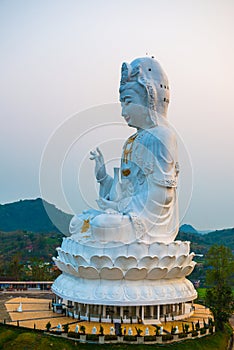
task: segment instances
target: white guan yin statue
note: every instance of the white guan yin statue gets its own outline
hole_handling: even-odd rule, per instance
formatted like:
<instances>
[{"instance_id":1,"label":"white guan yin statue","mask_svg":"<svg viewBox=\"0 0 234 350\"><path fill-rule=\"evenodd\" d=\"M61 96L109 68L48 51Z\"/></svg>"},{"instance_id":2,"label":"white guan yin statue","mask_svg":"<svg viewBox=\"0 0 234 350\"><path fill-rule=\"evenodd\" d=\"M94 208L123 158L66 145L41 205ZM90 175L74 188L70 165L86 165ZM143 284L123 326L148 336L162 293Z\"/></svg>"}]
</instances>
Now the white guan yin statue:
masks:
<instances>
[{"instance_id":1,"label":"white guan yin statue","mask_svg":"<svg viewBox=\"0 0 234 350\"><path fill-rule=\"evenodd\" d=\"M103 156L99 149L91 151L91 159L95 161L95 174L100 187L98 203L100 210L90 209L74 216L70 224L70 237L64 239L61 248L58 248L59 257L54 260L63 273L55 282L52 289L57 295L73 302L94 305L140 306L182 303L196 299L196 293L191 282L184 277L192 272L195 264L192 260L194 255L189 253L189 242L174 241L178 231L178 208L176 188L179 170L176 137L167 120L167 112L169 100L169 85L167 77L159 64L153 57L136 58L131 64L123 63L122 67L120 89L120 100L122 108L122 115L129 127L135 128L136 132L127 139L123 147L120 168L114 168L114 178L107 174ZM156 311L155 319L160 316L160 311Z\"/></svg>"}]
</instances>

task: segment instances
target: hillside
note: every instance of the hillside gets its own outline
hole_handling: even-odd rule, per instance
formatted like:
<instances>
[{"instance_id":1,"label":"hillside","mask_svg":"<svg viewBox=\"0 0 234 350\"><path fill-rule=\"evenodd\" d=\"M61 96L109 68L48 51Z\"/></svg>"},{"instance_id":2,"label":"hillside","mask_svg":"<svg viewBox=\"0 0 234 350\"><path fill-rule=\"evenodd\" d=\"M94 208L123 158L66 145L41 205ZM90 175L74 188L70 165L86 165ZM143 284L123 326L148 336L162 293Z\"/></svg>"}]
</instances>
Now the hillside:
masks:
<instances>
[{"instance_id":1,"label":"hillside","mask_svg":"<svg viewBox=\"0 0 234 350\"><path fill-rule=\"evenodd\" d=\"M0 218L1 244L0 251L6 253L8 249L15 252L17 249L17 242L12 242L12 246L11 248L8 242L6 247L4 241L7 240L7 231L9 234L9 238L17 237L19 242L21 235L30 233L37 243L40 236L47 237L45 234L51 233L52 234L61 232L51 221L47 213L48 212L51 217L55 218L55 221L62 230L62 232L68 232L69 223L72 216L61 211L54 206L39 198L34 200L23 200L13 203L0 205ZM208 233L200 234L195 228L188 224L183 224L176 239L179 240L186 240L191 242L191 250L198 254L205 254L209 247L214 244L225 245L234 250L234 228L213 231ZM25 244L25 246L21 240L21 247L24 249L31 244ZM54 245L58 244L61 237L59 234L58 242L53 242ZM46 252L41 251L42 256L46 256ZM41 247L44 244L40 243ZM36 243L36 250L38 244Z\"/></svg>"},{"instance_id":2,"label":"hillside","mask_svg":"<svg viewBox=\"0 0 234 350\"><path fill-rule=\"evenodd\" d=\"M191 233L192 229L191 231L190 227L187 233L184 227L182 231L181 228L177 237L177 240L187 240L191 242L191 250L198 254L205 254L206 252L211 246L215 244L222 245L229 247L233 252L234 250L234 228L213 231L205 234L199 234L196 230L196 233Z\"/></svg>"},{"instance_id":3,"label":"hillside","mask_svg":"<svg viewBox=\"0 0 234 350\"><path fill-rule=\"evenodd\" d=\"M44 201L40 198L33 200L20 200L20 201L8 204L0 205L0 230L6 232L10 232L19 230L24 231L47 233L50 232L60 232L59 228L64 232L68 232L69 223L72 216L63 212L55 207L55 206ZM57 227L52 223L47 213L48 212L51 218L52 216L57 224L58 223Z\"/></svg>"}]
</instances>

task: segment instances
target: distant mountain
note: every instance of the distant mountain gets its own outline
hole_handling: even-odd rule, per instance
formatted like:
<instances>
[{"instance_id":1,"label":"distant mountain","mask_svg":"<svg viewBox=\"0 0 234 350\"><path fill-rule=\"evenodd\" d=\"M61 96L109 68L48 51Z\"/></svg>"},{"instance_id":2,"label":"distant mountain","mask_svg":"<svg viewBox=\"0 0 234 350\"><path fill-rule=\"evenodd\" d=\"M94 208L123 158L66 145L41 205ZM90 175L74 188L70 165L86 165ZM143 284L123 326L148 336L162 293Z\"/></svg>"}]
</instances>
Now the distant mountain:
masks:
<instances>
[{"instance_id":1,"label":"distant mountain","mask_svg":"<svg viewBox=\"0 0 234 350\"><path fill-rule=\"evenodd\" d=\"M68 233L69 224L72 216L61 211L56 206L45 201L40 198L36 199L24 200L8 204L0 205L0 231L5 232L24 231L36 233L48 233L57 232ZM208 233L202 232L202 234L189 224L185 224L180 227L179 233L176 238L178 240L191 241L191 249L196 253L205 254L209 247L215 244L228 246L234 251L234 228L213 231ZM49 219L53 217L53 222Z\"/></svg>"},{"instance_id":2,"label":"distant mountain","mask_svg":"<svg viewBox=\"0 0 234 350\"><path fill-rule=\"evenodd\" d=\"M189 233L198 234L199 232L192 226L188 224L183 224L180 228L180 232Z\"/></svg>"},{"instance_id":3,"label":"distant mountain","mask_svg":"<svg viewBox=\"0 0 234 350\"><path fill-rule=\"evenodd\" d=\"M53 205L45 201L40 198L33 200L21 200L17 202L1 205L0 206L0 230L6 232L16 231L18 230L36 232L46 233L53 232L68 232L69 224L72 216L63 212L57 208ZM53 218L53 222L50 220L49 216L52 217ZM52 223L56 222L56 226ZM48 217L47 211L49 215Z\"/></svg>"}]
</instances>

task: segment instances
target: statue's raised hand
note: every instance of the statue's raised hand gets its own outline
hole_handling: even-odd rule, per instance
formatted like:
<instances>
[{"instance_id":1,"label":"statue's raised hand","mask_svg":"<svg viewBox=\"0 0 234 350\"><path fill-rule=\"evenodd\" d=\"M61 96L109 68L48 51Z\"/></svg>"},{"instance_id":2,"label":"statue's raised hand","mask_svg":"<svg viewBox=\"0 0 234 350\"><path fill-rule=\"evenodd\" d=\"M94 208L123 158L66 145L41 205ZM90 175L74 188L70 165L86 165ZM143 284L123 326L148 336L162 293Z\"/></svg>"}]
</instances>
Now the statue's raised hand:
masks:
<instances>
[{"instance_id":1,"label":"statue's raised hand","mask_svg":"<svg viewBox=\"0 0 234 350\"><path fill-rule=\"evenodd\" d=\"M91 157L90 158L91 160L95 160L95 172L96 178L98 181L102 181L106 176L107 175L104 160L104 158L99 148L95 148L97 149L90 152Z\"/></svg>"}]
</instances>

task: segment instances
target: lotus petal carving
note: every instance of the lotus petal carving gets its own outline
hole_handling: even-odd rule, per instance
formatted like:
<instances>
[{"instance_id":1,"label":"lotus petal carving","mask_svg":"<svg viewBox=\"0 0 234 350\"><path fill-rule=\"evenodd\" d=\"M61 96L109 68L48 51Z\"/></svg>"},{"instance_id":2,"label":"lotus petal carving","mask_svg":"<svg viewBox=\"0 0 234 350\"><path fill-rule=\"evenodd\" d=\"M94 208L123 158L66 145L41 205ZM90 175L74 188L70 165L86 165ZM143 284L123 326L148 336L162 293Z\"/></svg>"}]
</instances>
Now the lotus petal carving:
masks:
<instances>
[{"instance_id":1,"label":"lotus petal carving","mask_svg":"<svg viewBox=\"0 0 234 350\"><path fill-rule=\"evenodd\" d=\"M81 278L94 279L99 279L99 274L97 270L93 267L79 266L78 270Z\"/></svg>"},{"instance_id":2,"label":"lotus petal carving","mask_svg":"<svg viewBox=\"0 0 234 350\"><path fill-rule=\"evenodd\" d=\"M168 255L175 256L179 253L180 249L180 243L182 242L178 241L174 241L176 242L173 242L169 244L168 245Z\"/></svg>"},{"instance_id":3,"label":"lotus petal carving","mask_svg":"<svg viewBox=\"0 0 234 350\"><path fill-rule=\"evenodd\" d=\"M193 270L196 264L196 263L192 261L193 262L189 263L191 264L183 268L181 272L182 272L183 276L186 276L190 274Z\"/></svg>"},{"instance_id":4,"label":"lotus petal carving","mask_svg":"<svg viewBox=\"0 0 234 350\"><path fill-rule=\"evenodd\" d=\"M112 267L113 265L113 263L111 259L107 256L93 256L90 261L93 266L97 269L99 270L103 268L104 267Z\"/></svg>"},{"instance_id":5,"label":"lotus petal carving","mask_svg":"<svg viewBox=\"0 0 234 350\"><path fill-rule=\"evenodd\" d=\"M66 262L67 262L72 265L75 266L76 266L76 263L74 259L73 260L73 256L66 252L65 255Z\"/></svg>"},{"instance_id":6,"label":"lotus petal carving","mask_svg":"<svg viewBox=\"0 0 234 350\"><path fill-rule=\"evenodd\" d=\"M54 258L53 259L56 265L60 270L69 274L76 275L74 276L79 276L79 275L78 271L71 265L72 264L66 263L58 259Z\"/></svg>"},{"instance_id":7,"label":"lotus petal carving","mask_svg":"<svg viewBox=\"0 0 234 350\"><path fill-rule=\"evenodd\" d=\"M105 246L104 251L104 255L107 255L114 259L119 256L127 256L128 254L128 246L127 244L119 243L117 244L116 242L115 244L112 242L108 242Z\"/></svg>"},{"instance_id":8,"label":"lotus petal carving","mask_svg":"<svg viewBox=\"0 0 234 350\"><path fill-rule=\"evenodd\" d=\"M158 265L158 259L159 261L158 257L155 257L147 256L143 258L139 261L138 266L139 268L144 267L148 269L149 270L150 270Z\"/></svg>"},{"instance_id":9,"label":"lotus petal carving","mask_svg":"<svg viewBox=\"0 0 234 350\"><path fill-rule=\"evenodd\" d=\"M182 242L181 241L180 248L180 254L183 254L188 255L190 250L190 242L186 241Z\"/></svg>"},{"instance_id":10,"label":"lotus petal carving","mask_svg":"<svg viewBox=\"0 0 234 350\"><path fill-rule=\"evenodd\" d=\"M164 243L160 243L156 242L157 243L152 243L149 248L149 254L147 254L145 255L155 256L159 257L167 255L167 247Z\"/></svg>"},{"instance_id":11,"label":"lotus petal carving","mask_svg":"<svg viewBox=\"0 0 234 350\"><path fill-rule=\"evenodd\" d=\"M190 265L195 255L195 253L190 253L192 254L189 254L186 261L186 265Z\"/></svg>"},{"instance_id":12,"label":"lotus petal carving","mask_svg":"<svg viewBox=\"0 0 234 350\"><path fill-rule=\"evenodd\" d=\"M120 268L121 270L125 271L129 270L129 269L137 266L137 261L135 257L129 257L121 256L117 258L114 263L115 266Z\"/></svg>"},{"instance_id":13,"label":"lotus petal carving","mask_svg":"<svg viewBox=\"0 0 234 350\"><path fill-rule=\"evenodd\" d=\"M83 257L79 255L75 255L74 258L75 261L77 266L79 267L80 266L87 266L89 265L85 258L83 258Z\"/></svg>"},{"instance_id":14,"label":"lotus petal carving","mask_svg":"<svg viewBox=\"0 0 234 350\"><path fill-rule=\"evenodd\" d=\"M111 268L106 267L102 268L100 272L100 276L102 279L113 280L118 280L123 278L123 273L121 269L115 267Z\"/></svg>"},{"instance_id":15,"label":"lotus petal carving","mask_svg":"<svg viewBox=\"0 0 234 350\"><path fill-rule=\"evenodd\" d=\"M58 251L58 256L61 261L65 262L69 262L67 258L66 252L61 249L59 250Z\"/></svg>"},{"instance_id":16,"label":"lotus petal carving","mask_svg":"<svg viewBox=\"0 0 234 350\"><path fill-rule=\"evenodd\" d=\"M167 274L165 277L167 279L169 279L178 278L182 269L182 267L173 267Z\"/></svg>"},{"instance_id":17,"label":"lotus petal carving","mask_svg":"<svg viewBox=\"0 0 234 350\"><path fill-rule=\"evenodd\" d=\"M62 256L62 249L60 247L56 248L56 249L58 253L59 258L62 260L63 259Z\"/></svg>"},{"instance_id":18,"label":"lotus petal carving","mask_svg":"<svg viewBox=\"0 0 234 350\"><path fill-rule=\"evenodd\" d=\"M176 260L175 265L181 266L187 261L185 260L189 257L188 256L184 254L179 256L178 256Z\"/></svg>"},{"instance_id":19,"label":"lotus petal carving","mask_svg":"<svg viewBox=\"0 0 234 350\"><path fill-rule=\"evenodd\" d=\"M168 269L167 268L163 268L157 267L152 269L148 272L147 277L147 279L151 280L155 280L160 279L165 277L168 271Z\"/></svg>"},{"instance_id":20,"label":"lotus petal carving","mask_svg":"<svg viewBox=\"0 0 234 350\"><path fill-rule=\"evenodd\" d=\"M128 270L125 275L125 279L130 280L140 280L145 279L145 278L147 274L147 269L145 268L132 268Z\"/></svg>"},{"instance_id":21,"label":"lotus petal carving","mask_svg":"<svg viewBox=\"0 0 234 350\"><path fill-rule=\"evenodd\" d=\"M76 276L79 276L79 274L77 270L72 266L74 265L72 265L68 263L67 262L66 266L68 273Z\"/></svg>"},{"instance_id":22,"label":"lotus petal carving","mask_svg":"<svg viewBox=\"0 0 234 350\"><path fill-rule=\"evenodd\" d=\"M130 244L128 248L128 256L132 256L138 258L138 259L147 255L148 255L148 246L145 245L137 242L133 242L135 243Z\"/></svg>"},{"instance_id":23,"label":"lotus petal carving","mask_svg":"<svg viewBox=\"0 0 234 350\"><path fill-rule=\"evenodd\" d=\"M169 269L174 263L175 261L175 256L164 256L163 258L159 260L159 264L158 262L159 267L165 267Z\"/></svg>"}]
</instances>

